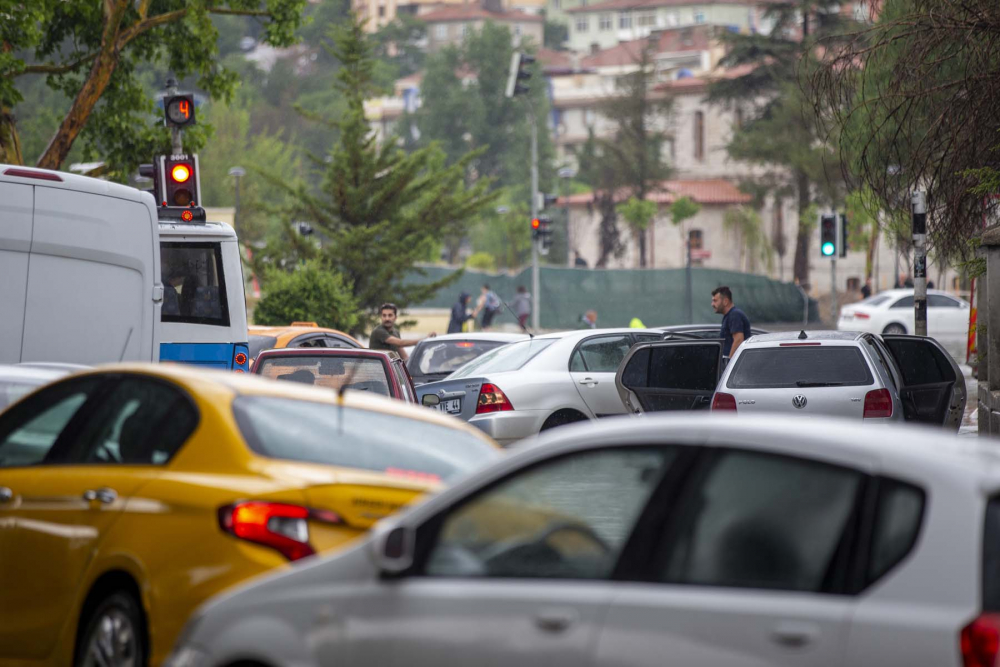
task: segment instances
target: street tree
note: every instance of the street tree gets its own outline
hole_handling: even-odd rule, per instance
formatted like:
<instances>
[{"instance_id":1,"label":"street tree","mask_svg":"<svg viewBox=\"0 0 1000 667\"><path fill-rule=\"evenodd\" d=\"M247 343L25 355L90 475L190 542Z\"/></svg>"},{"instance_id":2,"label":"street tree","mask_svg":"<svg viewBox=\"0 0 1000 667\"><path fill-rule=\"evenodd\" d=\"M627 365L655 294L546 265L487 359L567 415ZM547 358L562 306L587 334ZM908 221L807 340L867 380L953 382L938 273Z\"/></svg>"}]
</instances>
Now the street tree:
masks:
<instances>
[{"instance_id":1,"label":"street tree","mask_svg":"<svg viewBox=\"0 0 1000 667\"><path fill-rule=\"evenodd\" d=\"M344 284L342 276L326 267L319 260L313 259L297 265L289 272L271 266L265 273L266 291L254 309L253 319L255 324L281 326L297 321L315 321L319 326L344 331L354 331L360 322L357 303L350 291Z\"/></svg>"},{"instance_id":2,"label":"street tree","mask_svg":"<svg viewBox=\"0 0 1000 667\"><path fill-rule=\"evenodd\" d=\"M490 183L486 178L466 186L467 166L479 155L470 152L451 165L436 143L407 154L392 136L380 143L365 116L364 101L375 93L373 43L356 16L349 23L332 29L330 52L341 63L335 87L343 99L345 111L339 118L327 120L338 130L338 139L326 156L310 155L320 185L317 189L299 181L289 182L274 174L271 181L293 195L294 203L287 211L286 219L309 223L320 245L294 241L294 234L286 234L284 248L274 245L266 253L273 263L289 265L312 256L343 277L344 283L368 317L359 326L373 323L380 303L391 300L401 308L424 301L458 277L457 272L441 280L421 285L406 282L409 274L421 271L414 264L429 258L445 237L465 234L468 222L495 202L496 195L489 192Z\"/></svg>"},{"instance_id":3,"label":"street tree","mask_svg":"<svg viewBox=\"0 0 1000 667\"><path fill-rule=\"evenodd\" d=\"M766 14L773 26L769 33L740 34L725 32L722 38L728 49L720 64L736 72L737 76L721 77L710 85L708 100L736 110L743 118L743 126L737 128L728 147L729 156L765 167L753 180L755 189L767 191L777 199L792 197L796 201L799 220L793 264L793 276L803 286L809 285L811 224L805 213L816 201L835 202L843 196L842 176L836 153L827 142L825 129L815 115L801 85L815 63L817 40L840 34L845 28L837 2L829 0L783 0L769 5Z\"/></svg>"},{"instance_id":4,"label":"street tree","mask_svg":"<svg viewBox=\"0 0 1000 667\"><path fill-rule=\"evenodd\" d=\"M79 139L88 143L91 150L112 163L112 170L120 174L148 157L146 150L166 144L166 134L149 126L154 107L141 78L143 68L151 64L165 65L179 78L196 76L198 86L213 98L228 98L238 84L235 74L217 64L217 31L211 20L214 15L251 16L261 23L264 42L279 47L292 44L307 0L49 0L0 0L0 162L22 164L24 159L18 134L15 106L21 101L24 81L43 75L47 86L72 100L36 163L37 167L59 169Z\"/></svg>"},{"instance_id":5,"label":"street tree","mask_svg":"<svg viewBox=\"0 0 1000 667\"><path fill-rule=\"evenodd\" d=\"M622 257L626 248L620 237L616 199L624 185L623 174L612 160L605 159L603 142L599 141L591 128L588 133L588 140L575 152L579 166L578 179L591 188L592 200L590 206L596 208L600 217L598 228L598 241L599 253L594 268L605 268L610 260Z\"/></svg>"}]
</instances>

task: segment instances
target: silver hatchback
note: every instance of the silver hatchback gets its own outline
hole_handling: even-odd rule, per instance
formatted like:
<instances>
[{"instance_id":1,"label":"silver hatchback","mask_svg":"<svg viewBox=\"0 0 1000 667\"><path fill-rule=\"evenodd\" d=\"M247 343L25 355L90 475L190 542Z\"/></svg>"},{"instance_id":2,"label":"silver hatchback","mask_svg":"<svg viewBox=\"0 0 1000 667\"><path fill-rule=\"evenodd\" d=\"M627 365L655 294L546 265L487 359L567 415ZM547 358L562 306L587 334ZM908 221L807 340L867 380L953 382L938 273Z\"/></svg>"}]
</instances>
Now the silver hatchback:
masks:
<instances>
[{"instance_id":1,"label":"silver hatchback","mask_svg":"<svg viewBox=\"0 0 1000 667\"><path fill-rule=\"evenodd\" d=\"M834 416L876 422L911 421L942 425L957 430L967 401L964 378L958 366L936 340L925 337L851 332L819 331L751 336L740 348L727 366L722 366L721 341L667 341L636 346L623 361L616 378L619 393L630 412L703 409L741 413L784 412L791 414Z\"/></svg>"}]
</instances>

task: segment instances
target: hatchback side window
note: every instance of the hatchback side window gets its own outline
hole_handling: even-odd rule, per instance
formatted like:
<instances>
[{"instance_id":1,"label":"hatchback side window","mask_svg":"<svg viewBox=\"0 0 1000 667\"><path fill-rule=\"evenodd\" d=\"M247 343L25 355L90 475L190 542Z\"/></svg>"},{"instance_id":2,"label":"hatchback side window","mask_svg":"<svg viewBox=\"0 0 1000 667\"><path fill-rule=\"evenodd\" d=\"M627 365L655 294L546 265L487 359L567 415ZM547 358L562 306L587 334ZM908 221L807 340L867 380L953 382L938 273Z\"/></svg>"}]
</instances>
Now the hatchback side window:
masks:
<instances>
[{"instance_id":1,"label":"hatchback side window","mask_svg":"<svg viewBox=\"0 0 1000 667\"><path fill-rule=\"evenodd\" d=\"M28 466L42 463L61 434L101 382L99 378L86 378L79 381L63 383L42 391L6 413L0 425L0 467Z\"/></svg>"},{"instance_id":2,"label":"hatchback side window","mask_svg":"<svg viewBox=\"0 0 1000 667\"><path fill-rule=\"evenodd\" d=\"M783 456L733 450L721 453L701 483L686 498L670 530L661 577L667 583L816 592L836 589L846 569L846 537L863 475L857 471L808 460Z\"/></svg>"},{"instance_id":3,"label":"hatchback side window","mask_svg":"<svg viewBox=\"0 0 1000 667\"><path fill-rule=\"evenodd\" d=\"M921 526L924 504L924 493L918 487L898 481L884 478L879 480L879 487L870 560L869 559L867 582L871 583L882 577L909 554L915 543Z\"/></svg>"},{"instance_id":4,"label":"hatchback side window","mask_svg":"<svg viewBox=\"0 0 1000 667\"><path fill-rule=\"evenodd\" d=\"M587 370L591 372L616 372L619 365L631 347L631 342L628 336L609 336L592 338L585 341L579 346L579 351L586 365Z\"/></svg>"},{"instance_id":5,"label":"hatchback side window","mask_svg":"<svg viewBox=\"0 0 1000 667\"><path fill-rule=\"evenodd\" d=\"M633 528L658 483L677 453L673 448L622 448L578 453L551 460L517 472L450 511L443 517L424 570L427 575L441 577L477 577L601 579L609 577Z\"/></svg>"},{"instance_id":6,"label":"hatchback side window","mask_svg":"<svg viewBox=\"0 0 1000 667\"><path fill-rule=\"evenodd\" d=\"M189 398L167 383L139 377L125 377L118 382L95 408L91 418L69 450L64 462L70 464L116 464L131 465L150 464L161 465L167 462L188 438L198 421L197 412Z\"/></svg>"}]
</instances>

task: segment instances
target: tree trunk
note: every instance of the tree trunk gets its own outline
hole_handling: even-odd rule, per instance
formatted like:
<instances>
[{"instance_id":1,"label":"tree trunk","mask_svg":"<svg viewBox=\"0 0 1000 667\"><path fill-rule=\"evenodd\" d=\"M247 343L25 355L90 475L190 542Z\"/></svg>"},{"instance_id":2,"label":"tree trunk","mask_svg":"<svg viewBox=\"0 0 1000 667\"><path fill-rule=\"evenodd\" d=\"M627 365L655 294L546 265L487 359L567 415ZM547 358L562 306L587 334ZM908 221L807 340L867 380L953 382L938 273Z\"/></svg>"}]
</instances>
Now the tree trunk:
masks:
<instances>
[{"instance_id":1,"label":"tree trunk","mask_svg":"<svg viewBox=\"0 0 1000 667\"><path fill-rule=\"evenodd\" d=\"M796 174L796 179L798 194L798 210L799 220L793 268L793 275L803 289L808 291L810 287L809 249L810 250L813 221L803 219L810 204L810 186L808 176L801 171Z\"/></svg>"},{"instance_id":2,"label":"tree trunk","mask_svg":"<svg viewBox=\"0 0 1000 667\"><path fill-rule=\"evenodd\" d=\"M639 268L643 269L647 267L647 247L646 230L637 230L636 235L638 243L639 257Z\"/></svg>"},{"instance_id":3,"label":"tree trunk","mask_svg":"<svg viewBox=\"0 0 1000 667\"><path fill-rule=\"evenodd\" d=\"M599 226L600 254L594 268L605 268L610 257L617 254L620 242L618 234L616 214L613 195L608 192L599 196L598 205L601 217L601 221Z\"/></svg>"},{"instance_id":4,"label":"tree trunk","mask_svg":"<svg viewBox=\"0 0 1000 667\"><path fill-rule=\"evenodd\" d=\"M0 163L18 165L23 165L23 157L15 119L9 108L4 107L0 107Z\"/></svg>"},{"instance_id":5,"label":"tree trunk","mask_svg":"<svg viewBox=\"0 0 1000 667\"><path fill-rule=\"evenodd\" d=\"M866 261L866 281L872 279L873 275L874 263L879 240L880 232L878 221L874 220L871 226Z\"/></svg>"}]
</instances>

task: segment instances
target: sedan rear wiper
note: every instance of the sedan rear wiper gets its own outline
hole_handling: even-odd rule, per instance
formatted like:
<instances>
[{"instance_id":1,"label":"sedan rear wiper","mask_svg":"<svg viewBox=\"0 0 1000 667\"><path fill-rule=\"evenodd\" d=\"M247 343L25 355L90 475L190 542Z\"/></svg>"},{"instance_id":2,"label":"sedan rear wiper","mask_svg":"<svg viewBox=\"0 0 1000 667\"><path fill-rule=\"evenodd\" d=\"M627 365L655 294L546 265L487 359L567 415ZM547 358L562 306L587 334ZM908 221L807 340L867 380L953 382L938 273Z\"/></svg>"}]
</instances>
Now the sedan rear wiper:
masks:
<instances>
[{"instance_id":1,"label":"sedan rear wiper","mask_svg":"<svg viewBox=\"0 0 1000 667\"><path fill-rule=\"evenodd\" d=\"M804 381L799 380L795 383L797 387L826 387L843 386L845 383L837 382Z\"/></svg>"}]
</instances>

